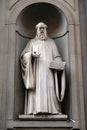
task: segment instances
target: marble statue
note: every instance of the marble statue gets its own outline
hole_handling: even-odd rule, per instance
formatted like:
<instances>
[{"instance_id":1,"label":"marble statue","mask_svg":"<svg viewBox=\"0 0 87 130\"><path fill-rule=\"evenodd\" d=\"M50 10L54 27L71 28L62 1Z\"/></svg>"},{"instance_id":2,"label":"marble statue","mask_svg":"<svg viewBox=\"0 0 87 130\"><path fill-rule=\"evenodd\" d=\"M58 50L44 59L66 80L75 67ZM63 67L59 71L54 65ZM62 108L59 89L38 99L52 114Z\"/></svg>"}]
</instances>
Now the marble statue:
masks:
<instances>
[{"instance_id":1,"label":"marble statue","mask_svg":"<svg viewBox=\"0 0 87 130\"><path fill-rule=\"evenodd\" d=\"M23 51L20 58L21 62L22 76L24 82L25 88L25 110L24 114L28 115L49 114L57 115L62 113L61 107L61 103L63 100L65 92L65 62L63 62L60 55L57 47L55 43L52 39L48 37L47 32L47 26L45 23L41 22L37 24L36 27L37 32L35 38L29 41L27 45ZM57 74L60 73L62 74Z\"/></svg>"}]
</instances>

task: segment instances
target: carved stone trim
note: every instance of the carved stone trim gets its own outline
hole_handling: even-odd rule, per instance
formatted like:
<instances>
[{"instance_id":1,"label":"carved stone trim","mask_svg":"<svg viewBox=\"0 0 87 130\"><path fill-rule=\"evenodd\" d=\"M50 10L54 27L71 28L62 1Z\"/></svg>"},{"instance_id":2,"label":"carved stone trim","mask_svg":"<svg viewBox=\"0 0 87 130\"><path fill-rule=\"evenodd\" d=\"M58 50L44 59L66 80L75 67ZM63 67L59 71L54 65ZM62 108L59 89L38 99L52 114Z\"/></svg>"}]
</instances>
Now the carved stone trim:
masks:
<instances>
[{"instance_id":1,"label":"carved stone trim","mask_svg":"<svg viewBox=\"0 0 87 130\"><path fill-rule=\"evenodd\" d=\"M12 9L13 5L14 7L16 3L20 1L21 0L9 0L9 10Z\"/></svg>"},{"instance_id":2,"label":"carved stone trim","mask_svg":"<svg viewBox=\"0 0 87 130\"><path fill-rule=\"evenodd\" d=\"M75 0L64 0L70 7L71 5L71 8L75 10L76 9L75 4Z\"/></svg>"}]
</instances>

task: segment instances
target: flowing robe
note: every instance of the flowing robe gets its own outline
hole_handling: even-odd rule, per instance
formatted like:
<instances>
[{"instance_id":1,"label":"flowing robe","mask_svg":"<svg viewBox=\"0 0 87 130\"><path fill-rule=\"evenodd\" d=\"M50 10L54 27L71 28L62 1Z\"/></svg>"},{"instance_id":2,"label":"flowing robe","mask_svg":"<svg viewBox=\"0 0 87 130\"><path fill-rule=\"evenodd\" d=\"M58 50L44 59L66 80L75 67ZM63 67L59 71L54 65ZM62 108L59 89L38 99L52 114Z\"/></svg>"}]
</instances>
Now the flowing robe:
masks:
<instances>
[{"instance_id":1,"label":"flowing robe","mask_svg":"<svg viewBox=\"0 0 87 130\"><path fill-rule=\"evenodd\" d=\"M58 99L57 91L56 87L57 88L55 81L55 71L54 71L49 67L51 62L52 61L56 60L56 62L62 61L58 50L55 43L52 39L48 38L44 40L39 40L36 36L34 39L30 40L26 47L25 48L21 55L21 60L22 72L22 76L24 81L25 89L26 87L25 94L25 114L32 114L43 113L47 113L56 114L61 113L61 105ZM38 58L34 58L32 54L33 54L34 51L38 51L40 53L40 57Z\"/></svg>"}]
</instances>

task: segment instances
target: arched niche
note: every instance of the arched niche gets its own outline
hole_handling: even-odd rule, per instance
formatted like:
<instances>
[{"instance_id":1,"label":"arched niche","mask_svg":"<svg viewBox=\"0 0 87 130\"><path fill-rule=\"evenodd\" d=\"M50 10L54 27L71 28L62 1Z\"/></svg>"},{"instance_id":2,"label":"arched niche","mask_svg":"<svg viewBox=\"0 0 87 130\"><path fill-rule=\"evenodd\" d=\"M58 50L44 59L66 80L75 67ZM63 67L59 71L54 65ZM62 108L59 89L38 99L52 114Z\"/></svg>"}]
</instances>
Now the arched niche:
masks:
<instances>
[{"instance_id":1,"label":"arched niche","mask_svg":"<svg viewBox=\"0 0 87 130\"><path fill-rule=\"evenodd\" d=\"M36 32L35 27L36 24L42 21L48 25L47 32L48 30L48 35L52 37L59 37L63 35L67 32L67 21L62 11L55 6L51 4L47 3L34 3L36 4L32 4L24 9L19 16L16 22L17 24L17 28L19 31L19 33L23 34L28 37L34 37Z\"/></svg>"},{"instance_id":2,"label":"arched niche","mask_svg":"<svg viewBox=\"0 0 87 130\"><path fill-rule=\"evenodd\" d=\"M76 18L74 13L70 7L71 6L67 6L69 5L64 1L62 1L54 0L56 1L52 0L49 1L45 0L27 0L25 3L25 0L21 0L23 1L20 1L14 6L13 7L10 14L9 19L9 21L7 22L12 23L16 23L18 16L22 11L23 10L28 6L29 6L36 3L46 3L51 4L57 7L61 10L62 10L62 11L65 15L66 18L68 22L68 24L74 24L78 23L78 20Z\"/></svg>"},{"instance_id":3,"label":"arched niche","mask_svg":"<svg viewBox=\"0 0 87 130\"><path fill-rule=\"evenodd\" d=\"M62 102L62 107L63 113L69 115L70 110L69 107L69 98L67 97L71 96L69 94L69 75L68 77L69 63L68 46L68 39L67 20L65 16L61 10L57 7L51 4L47 3L34 3L36 4L32 4L23 9L21 13L19 15L16 21L16 37L17 41L16 48L16 55L15 78L15 93L14 98L15 104L14 108L15 107L14 111L15 118L19 118L18 117L19 114L23 114L25 93L25 90L21 74L20 60L19 59L21 53L25 47L27 43L31 38L35 37L36 30L35 29L35 25L39 22L41 21L46 23L48 27L47 29L48 33L49 36L55 40L57 47L58 47L63 60L66 61L67 65L66 66L66 86L67 86L65 98L63 104ZM19 104L21 105L16 105Z\"/></svg>"}]
</instances>

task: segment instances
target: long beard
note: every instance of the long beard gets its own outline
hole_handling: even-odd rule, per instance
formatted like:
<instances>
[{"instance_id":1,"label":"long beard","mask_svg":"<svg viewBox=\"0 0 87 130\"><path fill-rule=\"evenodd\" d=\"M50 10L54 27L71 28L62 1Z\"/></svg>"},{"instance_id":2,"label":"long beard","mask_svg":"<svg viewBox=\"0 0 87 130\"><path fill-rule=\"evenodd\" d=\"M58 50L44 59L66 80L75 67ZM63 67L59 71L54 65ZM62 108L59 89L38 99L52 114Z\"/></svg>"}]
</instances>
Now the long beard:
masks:
<instances>
[{"instance_id":1,"label":"long beard","mask_svg":"<svg viewBox=\"0 0 87 130\"><path fill-rule=\"evenodd\" d=\"M37 36L37 38L41 40L45 40L47 38L47 34L45 33L38 33Z\"/></svg>"}]
</instances>

